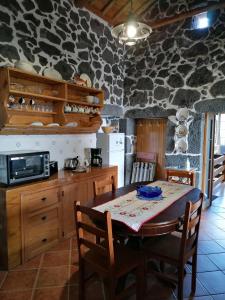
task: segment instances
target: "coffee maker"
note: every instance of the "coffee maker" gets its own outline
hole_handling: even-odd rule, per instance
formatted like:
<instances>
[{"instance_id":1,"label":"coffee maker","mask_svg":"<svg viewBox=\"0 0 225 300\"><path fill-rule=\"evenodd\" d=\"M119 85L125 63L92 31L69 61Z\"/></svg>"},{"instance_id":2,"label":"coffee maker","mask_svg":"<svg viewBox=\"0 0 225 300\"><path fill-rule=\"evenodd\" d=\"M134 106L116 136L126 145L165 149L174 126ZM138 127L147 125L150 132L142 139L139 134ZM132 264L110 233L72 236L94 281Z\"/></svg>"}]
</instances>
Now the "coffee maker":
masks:
<instances>
[{"instance_id":1,"label":"coffee maker","mask_svg":"<svg viewBox=\"0 0 225 300\"><path fill-rule=\"evenodd\" d=\"M91 166L96 167L101 167L102 165L101 150L101 148L91 148Z\"/></svg>"}]
</instances>

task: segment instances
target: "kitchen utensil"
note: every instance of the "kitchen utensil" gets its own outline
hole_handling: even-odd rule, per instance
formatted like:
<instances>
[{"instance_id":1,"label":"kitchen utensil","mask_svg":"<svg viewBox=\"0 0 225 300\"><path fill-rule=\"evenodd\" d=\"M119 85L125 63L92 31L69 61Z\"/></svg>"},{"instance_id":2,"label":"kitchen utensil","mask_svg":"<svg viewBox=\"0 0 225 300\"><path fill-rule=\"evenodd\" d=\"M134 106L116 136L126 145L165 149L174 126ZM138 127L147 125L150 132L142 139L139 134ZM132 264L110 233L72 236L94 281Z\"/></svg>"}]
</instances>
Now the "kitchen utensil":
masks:
<instances>
[{"instance_id":1,"label":"kitchen utensil","mask_svg":"<svg viewBox=\"0 0 225 300\"><path fill-rule=\"evenodd\" d=\"M84 80L86 82L86 86L88 87L92 87L92 83L90 77L86 74L84 73L80 75L80 79Z\"/></svg>"},{"instance_id":2,"label":"kitchen utensil","mask_svg":"<svg viewBox=\"0 0 225 300\"><path fill-rule=\"evenodd\" d=\"M33 74L37 74L31 63L26 61L17 61L15 64L15 68L28 72Z\"/></svg>"},{"instance_id":3,"label":"kitchen utensil","mask_svg":"<svg viewBox=\"0 0 225 300\"><path fill-rule=\"evenodd\" d=\"M108 134L112 132L114 127L110 126L103 126L101 127L104 133Z\"/></svg>"},{"instance_id":4,"label":"kitchen utensil","mask_svg":"<svg viewBox=\"0 0 225 300\"><path fill-rule=\"evenodd\" d=\"M73 170L74 170L78 167L80 163L79 164L78 156L74 158L69 158L65 160L64 168L66 169Z\"/></svg>"},{"instance_id":5,"label":"kitchen utensil","mask_svg":"<svg viewBox=\"0 0 225 300\"><path fill-rule=\"evenodd\" d=\"M62 80L62 76L61 75L58 71L52 68L46 68L45 70L44 68L43 74L44 76L49 78L58 80Z\"/></svg>"},{"instance_id":6,"label":"kitchen utensil","mask_svg":"<svg viewBox=\"0 0 225 300\"><path fill-rule=\"evenodd\" d=\"M86 101L91 104L94 103L94 97L90 95L88 96L86 96Z\"/></svg>"},{"instance_id":7,"label":"kitchen utensil","mask_svg":"<svg viewBox=\"0 0 225 300\"><path fill-rule=\"evenodd\" d=\"M101 149L102 148L91 148L91 166L100 167L102 166Z\"/></svg>"}]
</instances>

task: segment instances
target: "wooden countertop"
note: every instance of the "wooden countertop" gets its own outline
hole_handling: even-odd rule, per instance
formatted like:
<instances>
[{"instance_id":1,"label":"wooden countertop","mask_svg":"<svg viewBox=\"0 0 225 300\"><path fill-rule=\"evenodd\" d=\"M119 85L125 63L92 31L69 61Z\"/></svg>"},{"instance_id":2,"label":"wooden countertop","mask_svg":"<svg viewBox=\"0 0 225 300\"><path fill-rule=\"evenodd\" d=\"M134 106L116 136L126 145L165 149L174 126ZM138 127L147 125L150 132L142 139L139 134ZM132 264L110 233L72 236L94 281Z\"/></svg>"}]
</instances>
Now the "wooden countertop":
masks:
<instances>
[{"instance_id":1,"label":"wooden countertop","mask_svg":"<svg viewBox=\"0 0 225 300\"><path fill-rule=\"evenodd\" d=\"M68 170L61 170L51 176L47 179L40 180L13 186L0 186L0 191L5 192L10 192L14 190L21 191L22 191L32 185L32 190L35 188L41 188L44 184L46 187L46 183L48 186L57 185L68 184L74 182L76 182L88 179L88 178L97 176L101 176L103 172L108 170L109 169L117 169L117 166L114 166L104 165L101 167L89 167L88 172L78 173Z\"/></svg>"}]
</instances>

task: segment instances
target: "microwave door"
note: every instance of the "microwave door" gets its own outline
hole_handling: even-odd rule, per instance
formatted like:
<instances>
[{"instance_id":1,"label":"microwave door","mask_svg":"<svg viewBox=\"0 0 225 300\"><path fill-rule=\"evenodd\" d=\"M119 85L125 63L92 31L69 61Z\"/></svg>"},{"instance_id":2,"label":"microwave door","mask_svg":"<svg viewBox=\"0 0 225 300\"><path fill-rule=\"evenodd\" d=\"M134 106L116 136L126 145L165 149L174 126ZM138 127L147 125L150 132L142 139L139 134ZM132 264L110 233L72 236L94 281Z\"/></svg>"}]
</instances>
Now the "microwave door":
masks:
<instances>
[{"instance_id":1,"label":"microwave door","mask_svg":"<svg viewBox=\"0 0 225 300\"><path fill-rule=\"evenodd\" d=\"M24 181L24 179L28 180L42 177L44 172L44 161L43 163L44 158L43 155L32 155L34 156L18 157L11 157L10 160L10 166L9 171L10 169L10 181L13 182L17 182Z\"/></svg>"}]
</instances>

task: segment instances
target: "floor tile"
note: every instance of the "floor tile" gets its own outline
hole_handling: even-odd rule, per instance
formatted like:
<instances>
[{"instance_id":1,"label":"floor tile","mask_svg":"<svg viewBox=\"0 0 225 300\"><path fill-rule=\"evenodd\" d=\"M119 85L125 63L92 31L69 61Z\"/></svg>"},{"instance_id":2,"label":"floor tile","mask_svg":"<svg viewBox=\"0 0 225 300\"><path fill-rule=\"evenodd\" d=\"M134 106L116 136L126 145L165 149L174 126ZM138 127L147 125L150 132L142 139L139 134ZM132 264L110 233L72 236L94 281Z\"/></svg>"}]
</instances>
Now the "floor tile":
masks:
<instances>
[{"instance_id":1,"label":"floor tile","mask_svg":"<svg viewBox=\"0 0 225 300\"><path fill-rule=\"evenodd\" d=\"M201 254L208 254L219 253L224 252L224 248L223 248L214 241L199 241L198 246L198 253Z\"/></svg>"},{"instance_id":2,"label":"floor tile","mask_svg":"<svg viewBox=\"0 0 225 300\"><path fill-rule=\"evenodd\" d=\"M197 262L197 272L202 272L213 271L217 271L218 269L218 267L211 261L207 255L198 255ZM192 268L191 265L187 265L188 269L191 271Z\"/></svg>"},{"instance_id":3,"label":"floor tile","mask_svg":"<svg viewBox=\"0 0 225 300\"><path fill-rule=\"evenodd\" d=\"M78 250L75 249L71 251L71 260L70 264L73 265L78 264L79 260Z\"/></svg>"},{"instance_id":4,"label":"floor tile","mask_svg":"<svg viewBox=\"0 0 225 300\"><path fill-rule=\"evenodd\" d=\"M64 287L44 288L40 289L35 289L34 294L34 296L32 300L68 300L68 287L66 286Z\"/></svg>"},{"instance_id":5,"label":"floor tile","mask_svg":"<svg viewBox=\"0 0 225 300\"><path fill-rule=\"evenodd\" d=\"M212 294L225 293L225 274L221 271L214 271L216 272L212 272L198 273L197 277L210 294Z\"/></svg>"},{"instance_id":6,"label":"floor tile","mask_svg":"<svg viewBox=\"0 0 225 300\"><path fill-rule=\"evenodd\" d=\"M208 255L209 259L221 270L225 270L225 253L218 253L216 254L212 254Z\"/></svg>"},{"instance_id":7,"label":"floor tile","mask_svg":"<svg viewBox=\"0 0 225 300\"><path fill-rule=\"evenodd\" d=\"M0 271L0 289L2 285L2 284L6 277L7 273L6 271Z\"/></svg>"},{"instance_id":8,"label":"floor tile","mask_svg":"<svg viewBox=\"0 0 225 300\"><path fill-rule=\"evenodd\" d=\"M219 245L225 249L225 240L215 240Z\"/></svg>"},{"instance_id":9,"label":"floor tile","mask_svg":"<svg viewBox=\"0 0 225 300\"><path fill-rule=\"evenodd\" d=\"M214 299L210 296L206 296L194 297L190 296L192 297L186 298L183 300L212 300Z\"/></svg>"},{"instance_id":10,"label":"floor tile","mask_svg":"<svg viewBox=\"0 0 225 300\"><path fill-rule=\"evenodd\" d=\"M43 257L42 266L40 267L53 267L58 266L69 265L69 256L70 252L68 251L53 251L51 252L46 252Z\"/></svg>"},{"instance_id":11,"label":"floor tile","mask_svg":"<svg viewBox=\"0 0 225 300\"><path fill-rule=\"evenodd\" d=\"M50 251L57 251L66 250L70 250L70 247L71 239L67 239L61 242L57 245L53 247Z\"/></svg>"},{"instance_id":12,"label":"floor tile","mask_svg":"<svg viewBox=\"0 0 225 300\"><path fill-rule=\"evenodd\" d=\"M225 298L225 294L219 294L217 295L212 295L213 299L214 300L224 300Z\"/></svg>"},{"instance_id":13,"label":"floor tile","mask_svg":"<svg viewBox=\"0 0 225 300\"><path fill-rule=\"evenodd\" d=\"M70 285L78 285L78 273L79 269L78 266L71 266L70 269L70 273L68 281L69 286Z\"/></svg>"},{"instance_id":14,"label":"floor tile","mask_svg":"<svg viewBox=\"0 0 225 300\"><path fill-rule=\"evenodd\" d=\"M54 286L63 286L67 284L68 282L69 270L69 266L62 266L60 267L44 268L40 269L40 271L37 283L37 288L47 287Z\"/></svg>"},{"instance_id":15,"label":"floor tile","mask_svg":"<svg viewBox=\"0 0 225 300\"><path fill-rule=\"evenodd\" d=\"M7 276L3 283L2 287L1 287L0 291L7 290L11 290L9 291L16 290L21 290L30 289L32 288L37 274L37 270L23 270L19 271L10 271Z\"/></svg>"},{"instance_id":16,"label":"floor tile","mask_svg":"<svg viewBox=\"0 0 225 300\"><path fill-rule=\"evenodd\" d=\"M187 299L190 295L191 291L191 274L187 274L184 279L184 288L183 292L184 294L184 298L186 297ZM209 293L203 286L199 281L197 278L196 283L196 289L195 296L204 296L209 295ZM177 295L177 288L175 294Z\"/></svg>"},{"instance_id":17,"label":"floor tile","mask_svg":"<svg viewBox=\"0 0 225 300\"><path fill-rule=\"evenodd\" d=\"M32 293L32 289L24 291L6 291L0 292L0 299L3 300L30 300L31 298Z\"/></svg>"},{"instance_id":18,"label":"floor tile","mask_svg":"<svg viewBox=\"0 0 225 300\"><path fill-rule=\"evenodd\" d=\"M15 270L19 270L34 269L38 269L40 265L40 262L42 255L40 255L30 260L23 264L16 267Z\"/></svg>"}]
</instances>

